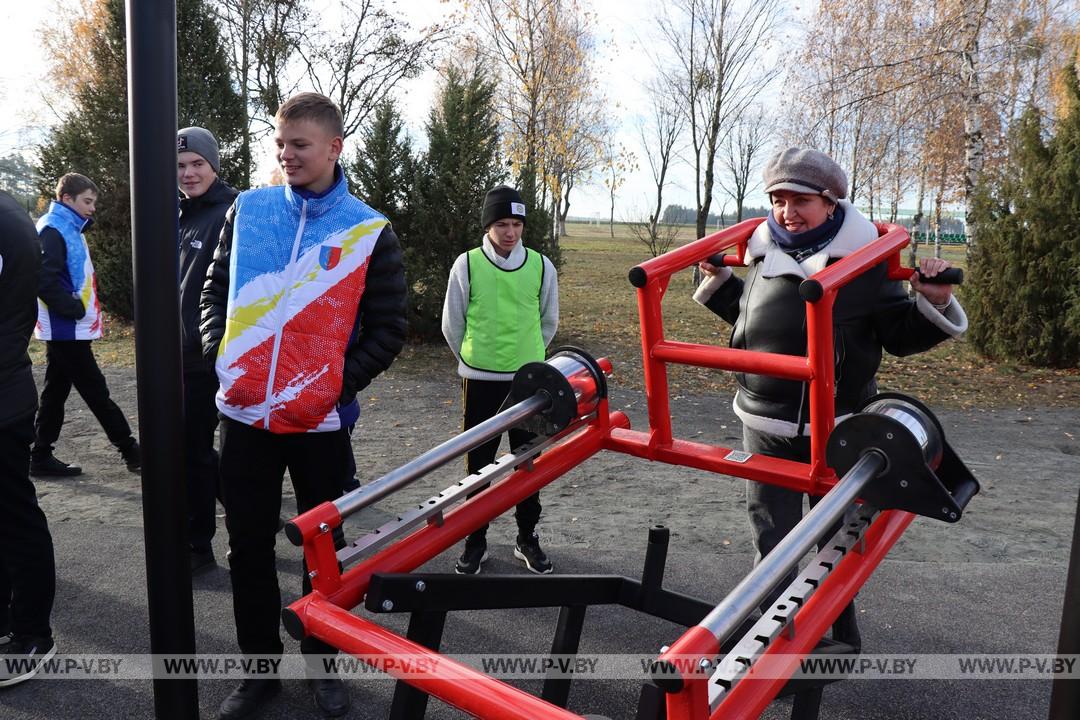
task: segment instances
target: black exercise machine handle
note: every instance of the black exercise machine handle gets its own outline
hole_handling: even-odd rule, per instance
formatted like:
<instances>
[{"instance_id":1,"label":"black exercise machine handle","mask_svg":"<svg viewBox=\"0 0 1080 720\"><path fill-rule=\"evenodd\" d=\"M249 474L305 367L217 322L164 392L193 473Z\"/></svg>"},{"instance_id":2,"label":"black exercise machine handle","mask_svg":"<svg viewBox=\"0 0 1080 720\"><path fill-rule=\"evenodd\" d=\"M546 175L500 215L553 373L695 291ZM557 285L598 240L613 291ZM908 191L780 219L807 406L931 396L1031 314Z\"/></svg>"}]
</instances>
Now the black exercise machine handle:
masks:
<instances>
[{"instance_id":1,"label":"black exercise machine handle","mask_svg":"<svg viewBox=\"0 0 1080 720\"><path fill-rule=\"evenodd\" d=\"M920 282L931 284L942 284L959 285L963 283L964 274L963 269L954 267L941 271L937 275L928 278L923 276L921 270L915 270L919 275Z\"/></svg>"}]
</instances>

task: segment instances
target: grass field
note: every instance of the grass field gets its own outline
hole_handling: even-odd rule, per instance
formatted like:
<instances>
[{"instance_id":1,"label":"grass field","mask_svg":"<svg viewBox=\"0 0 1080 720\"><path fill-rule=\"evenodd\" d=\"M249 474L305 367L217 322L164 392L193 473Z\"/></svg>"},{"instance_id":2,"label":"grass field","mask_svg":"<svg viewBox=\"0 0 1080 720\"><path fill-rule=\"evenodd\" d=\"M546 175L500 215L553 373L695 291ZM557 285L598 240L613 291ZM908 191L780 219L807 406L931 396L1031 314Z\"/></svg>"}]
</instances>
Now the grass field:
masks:
<instances>
[{"instance_id":1,"label":"grass field","mask_svg":"<svg viewBox=\"0 0 1080 720\"><path fill-rule=\"evenodd\" d=\"M628 269L650 257L645 246L633 239L624 225L615 225L616 237L611 239L607 225L570 224L562 244L564 263L560 273L560 328L554 344L575 344L598 356L608 356L615 366L614 386L641 388L641 349L635 290L627 280ZM995 408L1080 407L1080 370L1043 370L1009 363L995 363L979 357L963 339L946 343L925 354L907 358L885 357L879 376L882 388L911 394L933 406ZM674 276L664 300L665 335L672 340L726 345L731 327L692 301L692 272L688 269ZM673 395L712 393L728 398L735 389L729 373L696 368L672 367L669 373ZM106 337L95 344L95 352L103 366L134 365L133 332L118 322L108 322ZM397 373L427 375L437 368L447 370L452 361L444 345L410 346L394 365ZM946 245L943 255L957 266L964 267L964 250ZM31 343L35 363L44 363L42 343ZM688 227L678 242L691 241L694 230ZM920 246L920 254L933 251Z\"/></svg>"}]
</instances>

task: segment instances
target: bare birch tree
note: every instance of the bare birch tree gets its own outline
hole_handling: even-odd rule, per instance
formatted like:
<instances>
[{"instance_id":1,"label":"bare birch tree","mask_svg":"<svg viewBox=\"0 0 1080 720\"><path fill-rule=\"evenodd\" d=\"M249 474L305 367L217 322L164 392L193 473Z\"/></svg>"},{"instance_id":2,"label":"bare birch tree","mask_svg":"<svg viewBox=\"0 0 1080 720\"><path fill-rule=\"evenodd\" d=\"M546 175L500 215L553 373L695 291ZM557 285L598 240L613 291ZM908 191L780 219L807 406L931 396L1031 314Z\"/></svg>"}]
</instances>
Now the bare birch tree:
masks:
<instances>
[{"instance_id":1,"label":"bare birch tree","mask_svg":"<svg viewBox=\"0 0 1080 720\"><path fill-rule=\"evenodd\" d=\"M771 124L763 109L758 107L740 115L725 144L725 154L721 160L730 180L726 190L736 204L736 222L742 222L745 198L759 183L758 172L764 152L772 140L772 129Z\"/></svg>"},{"instance_id":2,"label":"bare birch tree","mask_svg":"<svg viewBox=\"0 0 1080 720\"><path fill-rule=\"evenodd\" d=\"M336 8L340 15L338 29L313 34L298 51L304 62L306 77L314 89L328 96L338 104L344 117L346 139L356 132L402 80L415 77L432 64L439 46L447 38L447 28L436 23L416 30L374 0L341 0Z\"/></svg>"},{"instance_id":3,"label":"bare birch tree","mask_svg":"<svg viewBox=\"0 0 1080 720\"><path fill-rule=\"evenodd\" d=\"M817 61L799 67L800 78L808 68L813 74L801 136L829 141L819 145L850 170L853 197L865 179L873 179L876 194L891 183L896 194L907 184L925 183L923 167L929 167L930 184L941 186L940 167L925 161L924 143L939 142L932 130L952 108L960 108L962 122L948 142L964 149L955 171L945 172L945 181L958 183L936 196L957 198L969 208L971 190L987 162L998 162L1006 151L1004 139L1009 126L1027 105L1048 108L1051 68L1062 65L1069 44L1061 41L1064 28L1075 27L1075 6L1068 0L868 0L857 5L841 0L823 0L810 23L799 59ZM902 173L899 188L880 173ZM901 164L895 160L901 152L916 161ZM833 145L834 137L846 138L847 146ZM899 93L908 96L904 103L893 102ZM968 234L974 236L977 230L968 223ZM892 145L904 142L904 150Z\"/></svg>"},{"instance_id":4,"label":"bare birch tree","mask_svg":"<svg viewBox=\"0 0 1080 720\"><path fill-rule=\"evenodd\" d=\"M216 15L232 50L230 58L239 93L249 114L249 123L241 139L241 153L245 175L237 180L243 187L250 185L253 137L270 128L270 121L290 88L283 83L288 64L303 41L308 15L306 0L214 0Z\"/></svg>"},{"instance_id":5,"label":"bare birch tree","mask_svg":"<svg viewBox=\"0 0 1080 720\"><path fill-rule=\"evenodd\" d=\"M479 10L482 47L488 48L495 67L500 68L507 90L499 106L509 158L519 179L536 184L530 191L552 217L552 243L557 249L558 237L565 234L565 220L569 207L569 195L574 186L600 163L603 135L609 123L604 113L603 102L592 68L594 49L590 28L596 17L583 9L576 0L477 0L469 5Z\"/></svg>"},{"instance_id":6,"label":"bare birch tree","mask_svg":"<svg viewBox=\"0 0 1080 720\"><path fill-rule=\"evenodd\" d=\"M658 18L658 26L670 63L665 65L666 81L678 90L690 135L690 161L694 168L697 235L704 236L716 182L716 161L721 142L735 121L779 71L765 64L765 51L769 46L780 19L782 4L777 0L762 0L752 3L737 3L732 0L674 0Z\"/></svg>"},{"instance_id":7,"label":"bare birch tree","mask_svg":"<svg viewBox=\"0 0 1080 720\"><path fill-rule=\"evenodd\" d=\"M664 191L670 180L669 175L679 139L683 132L685 116L677 106L678 100L670 87L659 78L655 78L646 85L650 114L638 123L638 132L641 142L641 148L650 171L655 200L646 221L630 223L632 234L649 249L651 256L655 257L670 248L678 233L678 226L661 222Z\"/></svg>"}]
</instances>

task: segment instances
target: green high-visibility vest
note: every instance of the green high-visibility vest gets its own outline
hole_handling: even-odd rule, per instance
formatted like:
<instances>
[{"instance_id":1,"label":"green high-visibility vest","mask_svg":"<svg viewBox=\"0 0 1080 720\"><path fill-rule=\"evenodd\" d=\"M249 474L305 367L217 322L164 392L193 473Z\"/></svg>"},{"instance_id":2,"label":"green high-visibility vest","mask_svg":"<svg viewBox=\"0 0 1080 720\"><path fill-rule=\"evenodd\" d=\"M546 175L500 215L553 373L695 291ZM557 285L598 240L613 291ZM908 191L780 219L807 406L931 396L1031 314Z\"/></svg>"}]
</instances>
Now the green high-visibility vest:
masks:
<instances>
[{"instance_id":1,"label":"green high-visibility vest","mask_svg":"<svg viewBox=\"0 0 1080 720\"><path fill-rule=\"evenodd\" d=\"M542 361L546 355L541 329L540 293L544 271L543 258L539 253L525 249L526 261L514 271L500 268L486 256L480 247L468 252L470 294L461 357L465 364L478 370L513 373L528 362Z\"/></svg>"}]
</instances>

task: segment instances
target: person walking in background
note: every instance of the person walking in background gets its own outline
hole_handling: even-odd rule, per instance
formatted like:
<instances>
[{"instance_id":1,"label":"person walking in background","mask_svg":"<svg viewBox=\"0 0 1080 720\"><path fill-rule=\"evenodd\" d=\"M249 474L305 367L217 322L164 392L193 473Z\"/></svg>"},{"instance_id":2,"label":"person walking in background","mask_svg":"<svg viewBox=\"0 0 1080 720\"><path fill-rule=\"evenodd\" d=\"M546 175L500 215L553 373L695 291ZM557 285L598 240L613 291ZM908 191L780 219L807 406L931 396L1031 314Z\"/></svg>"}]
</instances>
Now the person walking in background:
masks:
<instances>
[{"instance_id":1,"label":"person walking in background","mask_svg":"<svg viewBox=\"0 0 1080 720\"><path fill-rule=\"evenodd\" d=\"M276 113L274 140L286 184L242 192L228 212L203 293L201 329L205 359L214 365L220 384L216 399L221 415L220 471L224 490L237 640L244 655L279 655L284 651L280 635L281 600L275 554L284 472L288 469L295 491L299 513L340 496L352 452L347 428L356 422L360 409L355 395L390 365L403 347L405 334L405 283L400 244L386 218L350 194L340 163L344 134L341 110L325 95L308 92L291 97ZM255 675L244 680L221 704L221 720L250 717L281 689L279 678ZM315 660L308 668L315 703L325 716L345 715L351 704L341 679ZM300 649L307 655L335 653L334 648L314 638L304 638ZM310 581L305 571L302 591L310 592Z\"/></svg>"},{"instance_id":2,"label":"person walking in background","mask_svg":"<svg viewBox=\"0 0 1080 720\"><path fill-rule=\"evenodd\" d=\"M466 431L496 414L509 392L514 373L525 363L544 360L547 347L556 333L559 317L557 272L548 257L524 247L521 241L527 210L519 192L501 184L487 192L482 206L481 223L485 232L480 246L458 256L451 270L442 315L442 333L458 360L458 373L462 377L463 427ZM519 503L514 514L518 528L514 554L533 573L548 574L554 568L540 546L536 529L542 510L539 492ZM487 557L486 524L470 534L454 569L460 574L477 574ZM494 461L501 441L501 435L467 453L467 472L473 474ZM509 438L511 450L531 440L534 436L523 429L510 429Z\"/></svg>"},{"instance_id":3,"label":"person walking in background","mask_svg":"<svg viewBox=\"0 0 1080 720\"><path fill-rule=\"evenodd\" d=\"M110 397L106 381L98 366L90 342L102 337L102 317L97 296L96 278L84 232L91 226L99 190L89 178L77 173L68 173L58 180L55 193L56 199L37 223L42 256L37 323L34 332L36 338L46 342L46 369L35 428L35 439L31 454L30 474L36 476L72 476L81 474L82 468L59 461L52 453L64 422L64 406L73 385L103 428L130 471L138 472L142 466L140 449L123 412Z\"/></svg>"},{"instance_id":4,"label":"person walking in background","mask_svg":"<svg viewBox=\"0 0 1080 720\"><path fill-rule=\"evenodd\" d=\"M224 223L225 214L239 193L219 178L220 162L218 142L211 132L201 127L189 127L179 131L177 137L177 172L179 189L182 195L179 205L180 304L181 308L187 489L191 572L195 574L216 567L211 542L216 532L216 504L219 493L218 455L214 447L218 418L214 399L218 388L217 376L204 362L199 327L199 304L208 269Z\"/></svg>"},{"instance_id":5,"label":"person walking in background","mask_svg":"<svg viewBox=\"0 0 1080 720\"><path fill-rule=\"evenodd\" d=\"M40 257L35 227L26 212L12 196L0 190L0 308L0 398L0 502L4 518L0 525L0 687L14 685L35 676L42 663L57 653L49 622L55 593L55 561L51 536L29 475L30 453L37 396L27 344L37 318L36 302Z\"/></svg>"}]
</instances>

